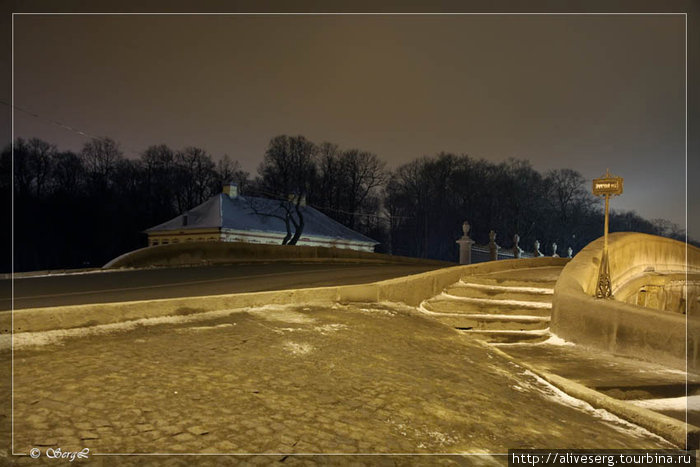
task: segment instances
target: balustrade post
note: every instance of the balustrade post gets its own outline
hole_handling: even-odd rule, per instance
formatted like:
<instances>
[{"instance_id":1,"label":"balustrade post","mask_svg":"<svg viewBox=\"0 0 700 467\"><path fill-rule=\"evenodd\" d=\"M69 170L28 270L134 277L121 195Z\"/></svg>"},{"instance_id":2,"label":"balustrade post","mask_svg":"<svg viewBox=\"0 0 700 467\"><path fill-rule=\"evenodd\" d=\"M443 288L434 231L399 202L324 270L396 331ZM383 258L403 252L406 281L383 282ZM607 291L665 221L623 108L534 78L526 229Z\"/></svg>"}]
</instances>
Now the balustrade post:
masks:
<instances>
[{"instance_id":1,"label":"balustrade post","mask_svg":"<svg viewBox=\"0 0 700 467\"><path fill-rule=\"evenodd\" d=\"M534 245L534 256L537 257L543 257L544 255L540 250L540 242L537 240L535 240Z\"/></svg>"},{"instance_id":2,"label":"balustrade post","mask_svg":"<svg viewBox=\"0 0 700 467\"><path fill-rule=\"evenodd\" d=\"M471 253L472 245L475 243L468 235L470 228L469 222L465 221L462 226L463 236L455 242L459 244L460 251L459 264L471 264Z\"/></svg>"},{"instance_id":3,"label":"balustrade post","mask_svg":"<svg viewBox=\"0 0 700 467\"><path fill-rule=\"evenodd\" d=\"M496 234L494 230L489 231L489 245L490 259L493 261L498 260L498 252L500 248L500 247L496 242Z\"/></svg>"},{"instance_id":4,"label":"balustrade post","mask_svg":"<svg viewBox=\"0 0 700 467\"><path fill-rule=\"evenodd\" d=\"M519 242L520 238L518 234L515 234L513 238L513 244L514 242L513 251L514 258L521 258L521 255L523 251L519 246Z\"/></svg>"}]
</instances>

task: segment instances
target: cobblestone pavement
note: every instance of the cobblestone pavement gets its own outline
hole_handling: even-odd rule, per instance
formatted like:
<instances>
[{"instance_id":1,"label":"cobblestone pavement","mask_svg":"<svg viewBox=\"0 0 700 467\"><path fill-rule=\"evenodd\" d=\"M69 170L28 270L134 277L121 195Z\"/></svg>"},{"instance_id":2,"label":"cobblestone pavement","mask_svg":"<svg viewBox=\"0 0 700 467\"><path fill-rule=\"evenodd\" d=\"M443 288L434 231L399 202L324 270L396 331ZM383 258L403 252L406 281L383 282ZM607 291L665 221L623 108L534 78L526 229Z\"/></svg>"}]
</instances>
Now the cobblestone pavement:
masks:
<instances>
[{"instance_id":1,"label":"cobblestone pavement","mask_svg":"<svg viewBox=\"0 0 700 467\"><path fill-rule=\"evenodd\" d=\"M80 336L31 348L16 340L14 359L14 452L27 454L32 448L76 451L89 447L92 462L101 465L222 465L223 463L264 464L281 461L294 465L322 463L370 465L490 465L506 462L504 457L475 456L463 457L294 457L286 453L506 453L509 448L656 448L672 446L656 436L569 399L517 365L499 356L485 345L398 304L355 304L299 307L274 307L183 318L183 322L138 326L128 330ZM242 457L200 456L170 457L129 457L93 456L97 454L167 453L272 453L276 456ZM11 457L7 447L0 461L36 464L34 459ZM4 439L9 438L9 415L6 409L0 418ZM8 380L0 390L9 399ZM7 350L0 357L9 361Z\"/></svg>"}]
</instances>

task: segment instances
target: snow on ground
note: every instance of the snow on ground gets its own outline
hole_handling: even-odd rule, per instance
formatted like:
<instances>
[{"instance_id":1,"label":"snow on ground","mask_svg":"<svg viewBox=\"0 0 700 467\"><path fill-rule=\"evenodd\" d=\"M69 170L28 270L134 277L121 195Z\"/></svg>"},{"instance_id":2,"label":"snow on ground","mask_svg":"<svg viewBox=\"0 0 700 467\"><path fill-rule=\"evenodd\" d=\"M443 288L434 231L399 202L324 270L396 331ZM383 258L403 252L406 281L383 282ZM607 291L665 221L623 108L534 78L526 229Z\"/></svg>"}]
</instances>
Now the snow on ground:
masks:
<instances>
[{"instance_id":1,"label":"snow on ground","mask_svg":"<svg viewBox=\"0 0 700 467\"><path fill-rule=\"evenodd\" d=\"M497 285L481 284L466 282L463 279L458 282L452 285L453 286L497 291L508 292L518 292L553 295L554 288L525 287L526 286L501 286Z\"/></svg>"},{"instance_id":2,"label":"snow on ground","mask_svg":"<svg viewBox=\"0 0 700 467\"><path fill-rule=\"evenodd\" d=\"M220 318L235 313L249 312L258 316L280 321L293 322L312 322L314 319L295 311L299 305L266 305L259 307L251 307L219 310L188 315L181 315L147 318L130 321L79 328L64 329L36 332L25 332L0 335L0 350L10 349L14 340L14 348L34 347L60 343L65 339L129 331L139 326L153 326L165 324L180 324Z\"/></svg>"},{"instance_id":3,"label":"snow on ground","mask_svg":"<svg viewBox=\"0 0 700 467\"><path fill-rule=\"evenodd\" d=\"M557 403L575 408L589 413L607 423L615 429L624 433L630 433L636 436L643 437L651 437L668 442L663 438L637 425L631 423L611 413L604 409L597 409L586 402L569 395L529 370L525 370L522 374L535 379L538 384L532 384L527 381L522 381L517 390L527 389L538 392L544 397Z\"/></svg>"},{"instance_id":4,"label":"snow on ground","mask_svg":"<svg viewBox=\"0 0 700 467\"><path fill-rule=\"evenodd\" d=\"M512 315L490 314L459 314L461 317L481 319L497 321L497 320L518 321L527 321L534 322L549 321L549 317L526 315Z\"/></svg>"},{"instance_id":5,"label":"snow on ground","mask_svg":"<svg viewBox=\"0 0 700 467\"><path fill-rule=\"evenodd\" d=\"M251 314L268 321L279 321L296 324L305 324L314 322L315 319L303 313L301 313L295 310L299 306L273 305L268 305L263 307L258 307L246 310Z\"/></svg>"},{"instance_id":6,"label":"snow on ground","mask_svg":"<svg viewBox=\"0 0 700 467\"><path fill-rule=\"evenodd\" d=\"M700 395L694 395L686 398L685 396L670 398L659 399L637 400L626 401L640 407L658 411L658 410L693 411L700 411Z\"/></svg>"},{"instance_id":7,"label":"snow on ground","mask_svg":"<svg viewBox=\"0 0 700 467\"><path fill-rule=\"evenodd\" d=\"M440 298L476 303L499 305L509 305L520 306L528 308L552 308L552 304L545 302L538 302L521 300L501 299L491 299L481 298L463 297L452 295L444 292L434 298Z\"/></svg>"},{"instance_id":8,"label":"snow on ground","mask_svg":"<svg viewBox=\"0 0 700 467\"><path fill-rule=\"evenodd\" d=\"M57 271L40 274L24 273L15 273L14 276L14 280L23 279L21 280L36 278L41 278L59 276L70 276L92 274L98 274L114 272L119 272L119 270L113 269L91 269L93 270L77 271L71 271L59 272ZM1 279L10 279L13 275L11 274L4 274Z\"/></svg>"},{"instance_id":9,"label":"snow on ground","mask_svg":"<svg viewBox=\"0 0 700 467\"><path fill-rule=\"evenodd\" d=\"M284 343L283 347L293 355L305 355L310 353L314 350L313 346L307 343L300 343L289 341Z\"/></svg>"},{"instance_id":10,"label":"snow on ground","mask_svg":"<svg viewBox=\"0 0 700 467\"><path fill-rule=\"evenodd\" d=\"M575 346L574 342L567 341L560 337L552 333L549 338L543 342L534 344L535 345L542 345L567 346Z\"/></svg>"},{"instance_id":11,"label":"snow on ground","mask_svg":"<svg viewBox=\"0 0 700 467\"><path fill-rule=\"evenodd\" d=\"M234 326L234 324L228 323L223 323L225 324L221 324L212 326L205 326L191 327L175 330L178 332L193 332L210 330L214 329Z\"/></svg>"},{"instance_id":12,"label":"snow on ground","mask_svg":"<svg viewBox=\"0 0 700 467\"><path fill-rule=\"evenodd\" d=\"M576 344L565 340L558 336L550 333L550 337L548 339L541 342L522 342L500 343L493 343L490 345L501 346L539 346L543 345L562 346L575 346Z\"/></svg>"},{"instance_id":13,"label":"snow on ground","mask_svg":"<svg viewBox=\"0 0 700 467\"><path fill-rule=\"evenodd\" d=\"M549 327L544 329L526 330L496 330L480 329L476 331L482 334L500 334L509 335L513 334L536 335L547 335L549 332ZM502 345L504 343L493 343L498 345ZM472 331L464 330L468 333Z\"/></svg>"},{"instance_id":14,"label":"snow on ground","mask_svg":"<svg viewBox=\"0 0 700 467\"><path fill-rule=\"evenodd\" d=\"M443 316L456 316L464 318L480 319L505 320L509 320L530 321L534 322L545 321L549 318L546 317L529 315L518 315L496 314L480 314L478 313L474 314L443 312L436 312L428 310L424 307L424 301L416 308L420 312L428 315Z\"/></svg>"}]
</instances>

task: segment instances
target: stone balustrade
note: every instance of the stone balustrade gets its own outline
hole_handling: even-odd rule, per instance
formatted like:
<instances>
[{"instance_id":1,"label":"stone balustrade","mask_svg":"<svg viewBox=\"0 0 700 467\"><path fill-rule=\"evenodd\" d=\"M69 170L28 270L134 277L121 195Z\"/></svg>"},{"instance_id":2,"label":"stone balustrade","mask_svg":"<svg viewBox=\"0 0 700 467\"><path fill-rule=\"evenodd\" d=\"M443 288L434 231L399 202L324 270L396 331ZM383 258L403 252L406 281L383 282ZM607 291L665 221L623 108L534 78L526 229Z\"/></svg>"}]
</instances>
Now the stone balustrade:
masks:
<instances>
[{"instance_id":1,"label":"stone balustrade","mask_svg":"<svg viewBox=\"0 0 700 467\"><path fill-rule=\"evenodd\" d=\"M469 223L465 221L463 225L463 236L455 242L460 245L459 264L471 264L497 260L541 257L545 256L560 257L557 253L558 247L557 243L552 243L551 247L547 250L552 254L546 254L540 250L541 244L538 240L535 240L532 251L525 251L520 246L520 236L516 233L513 237L513 247L510 249L505 249L496 243L496 232L491 230L489 234L489 243L486 245L479 245L473 240L468 235L470 228ZM572 258L573 254L573 249L568 246L565 258Z\"/></svg>"}]
</instances>

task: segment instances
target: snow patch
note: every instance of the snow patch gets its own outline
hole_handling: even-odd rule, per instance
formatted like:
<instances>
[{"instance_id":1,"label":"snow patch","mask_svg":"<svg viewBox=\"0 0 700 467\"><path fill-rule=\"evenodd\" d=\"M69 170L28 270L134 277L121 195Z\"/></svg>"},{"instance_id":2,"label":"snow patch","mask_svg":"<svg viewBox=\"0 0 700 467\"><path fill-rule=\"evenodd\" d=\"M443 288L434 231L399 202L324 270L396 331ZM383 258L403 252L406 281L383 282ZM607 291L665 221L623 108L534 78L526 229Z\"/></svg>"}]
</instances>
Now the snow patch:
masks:
<instances>
[{"instance_id":1,"label":"snow patch","mask_svg":"<svg viewBox=\"0 0 700 467\"><path fill-rule=\"evenodd\" d=\"M501 286L497 285L481 284L466 282L463 280L459 281L452 286L461 287L507 292L516 292L551 295L555 292L553 288L527 287L523 286Z\"/></svg>"},{"instance_id":2,"label":"snow patch","mask_svg":"<svg viewBox=\"0 0 700 467\"><path fill-rule=\"evenodd\" d=\"M544 329L528 330L484 330L480 329L474 330L461 330L459 331L468 333L472 332L476 332L480 334L511 335L511 334L516 335L539 335L537 336L547 335L549 332L549 327Z\"/></svg>"},{"instance_id":3,"label":"snow patch","mask_svg":"<svg viewBox=\"0 0 700 467\"><path fill-rule=\"evenodd\" d=\"M283 334L286 332L305 331L307 331L307 329L301 328L273 328L272 331L278 334Z\"/></svg>"},{"instance_id":4,"label":"snow patch","mask_svg":"<svg viewBox=\"0 0 700 467\"><path fill-rule=\"evenodd\" d=\"M424 301L416 308L418 312L429 315L446 316L463 316L463 314L461 313L435 312L428 310L423 305L427 302L425 301Z\"/></svg>"},{"instance_id":5,"label":"snow patch","mask_svg":"<svg viewBox=\"0 0 700 467\"><path fill-rule=\"evenodd\" d=\"M436 297L447 298L447 299L474 303L490 304L495 305L506 305L519 306L527 308L534 308L551 309L552 305L551 303L520 300L502 299L491 299L481 298L463 297L452 295L444 292Z\"/></svg>"},{"instance_id":6,"label":"snow patch","mask_svg":"<svg viewBox=\"0 0 700 467\"><path fill-rule=\"evenodd\" d=\"M575 346L575 344L569 341L567 341L558 336L554 334L550 334L552 335L546 340L540 343L534 344L537 345L545 345L543 344L558 346Z\"/></svg>"},{"instance_id":7,"label":"snow patch","mask_svg":"<svg viewBox=\"0 0 700 467\"><path fill-rule=\"evenodd\" d=\"M333 323L332 324L328 324L314 327L313 330L325 335L325 334L330 333L336 332L340 330L347 329L348 326L343 324Z\"/></svg>"},{"instance_id":8,"label":"snow patch","mask_svg":"<svg viewBox=\"0 0 700 467\"><path fill-rule=\"evenodd\" d=\"M183 333L184 332L193 332L210 330L220 328L231 327L234 325L230 323L224 323L219 325L209 326L189 327L187 328L177 329L177 332Z\"/></svg>"},{"instance_id":9,"label":"snow patch","mask_svg":"<svg viewBox=\"0 0 700 467\"><path fill-rule=\"evenodd\" d=\"M308 354L314 350L313 346L307 343L299 343L288 341L283 344L283 347L293 355L304 355Z\"/></svg>"},{"instance_id":10,"label":"snow patch","mask_svg":"<svg viewBox=\"0 0 700 467\"><path fill-rule=\"evenodd\" d=\"M494 321L511 320L524 321L537 322L550 321L549 317L529 315L516 315L494 314L461 314L459 315L468 318L483 319L486 321Z\"/></svg>"},{"instance_id":11,"label":"snow patch","mask_svg":"<svg viewBox=\"0 0 700 467\"><path fill-rule=\"evenodd\" d=\"M267 305L262 307L256 308L248 311L248 313L269 321L282 321L287 323L302 324L315 322L315 319L297 311L295 311L288 305Z\"/></svg>"},{"instance_id":12,"label":"snow patch","mask_svg":"<svg viewBox=\"0 0 700 467\"><path fill-rule=\"evenodd\" d=\"M376 308L360 308L359 310L364 313L379 314L387 316L395 316L396 312L391 310Z\"/></svg>"},{"instance_id":13,"label":"snow patch","mask_svg":"<svg viewBox=\"0 0 700 467\"><path fill-rule=\"evenodd\" d=\"M525 370L523 374L533 378L540 384L537 386L524 381L521 384L529 389L533 389L543 395L547 398L560 404L572 407L586 412L606 422L612 427L618 431L640 437L651 437L668 443L668 441L661 437L637 425L631 423L611 413L604 409L597 409L586 402L575 398L569 395L531 371Z\"/></svg>"},{"instance_id":14,"label":"snow patch","mask_svg":"<svg viewBox=\"0 0 700 467\"><path fill-rule=\"evenodd\" d=\"M695 395L687 397L683 396L674 398L653 399L643 400L630 400L628 402L640 407L646 408L652 410L699 411L700 409L700 395Z\"/></svg>"},{"instance_id":15,"label":"snow patch","mask_svg":"<svg viewBox=\"0 0 700 467\"><path fill-rule=\"evenodd\" d=\"M300 313L290 311L299 307L295 305L266 305L261 307L250 307L218 310L187 315L175 315L141 319L123 322L106 324L87 327L34 332L22 332L11 335L0 335L0 350L9 349L13 344L15 349L21 348L42 346L54 344L59 344L66 339L108 334L116 332L127 332L141 326L153 326L171 324L183 324L212 319L224 318L234 313L250 312L253 314L263 316L267 313L289 311L294 317L301 316L307 319L314 320Z\"/></svg>"},{"instance_id":16,"label":"snow patch","mask_svg":"<svg viewBox=\"0 0 700 467\"><path fill-rule=\"evenodd\" d=\"M96 269L92 270L80 271L74 272L70 271L60 272L49 272L42 274L38 274L26 275L22 273L14 273L14 280L23 280L27 279L40 278L60 276L74 276L78 275L99 274L114 272L120 272L119 270L111 269ZM12 274L7 274L9 280L12 276Z\"/></svg>"}]
</instances>

